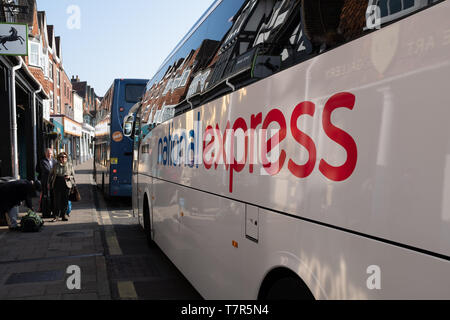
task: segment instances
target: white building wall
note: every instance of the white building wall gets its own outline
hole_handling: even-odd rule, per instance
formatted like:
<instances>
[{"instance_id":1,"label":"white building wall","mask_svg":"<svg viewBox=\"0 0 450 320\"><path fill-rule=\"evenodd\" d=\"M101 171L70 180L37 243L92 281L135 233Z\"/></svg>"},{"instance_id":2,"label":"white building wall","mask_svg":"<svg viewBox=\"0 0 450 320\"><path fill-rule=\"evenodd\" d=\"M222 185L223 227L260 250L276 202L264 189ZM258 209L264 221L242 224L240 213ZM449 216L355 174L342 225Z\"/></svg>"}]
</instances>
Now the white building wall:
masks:
<instances>
[{"instance_id":1,"label":"white building wall","mask_svg":"<svg viewBox=\"0 0 450 320\"><path fill-rule=\"evenodd\" d=\"M74 120L79 123L83 123L83 99L76 93L74 93L73 96L74 117Z\"/></svg>"}]
</instances>

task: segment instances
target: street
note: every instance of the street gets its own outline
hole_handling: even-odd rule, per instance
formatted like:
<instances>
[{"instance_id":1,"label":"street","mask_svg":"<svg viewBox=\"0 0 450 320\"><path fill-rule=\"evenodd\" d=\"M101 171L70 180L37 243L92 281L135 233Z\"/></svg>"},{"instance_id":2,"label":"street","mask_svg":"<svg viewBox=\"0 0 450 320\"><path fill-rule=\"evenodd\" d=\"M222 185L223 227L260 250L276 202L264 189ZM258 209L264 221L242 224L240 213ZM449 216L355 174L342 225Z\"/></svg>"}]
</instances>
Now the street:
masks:
<instances>
[{"instance_id":1,"label":"street","mask_svg":"<svg viewBox=\"0 0 450 320\"><path fill-rule=\"evenodd\" d=\"M145 235L136 218L132 216L131 201L122 200L106 202L93 183L92 174L92 160L76 167L76 179L82 198L81 202L73 204L73 209L69 222L60 222L52 223L50 218L45 220L45 225L40 233L19 233L11 232L5 227L0 228L0 300L31 299L55 300L59 299L76 300L196 300L203 299L157 247L149 247L146 241ZM71 289L72 274L68 268L72 266L80 267L81 288Z\"/></svg>"}]
</instances>

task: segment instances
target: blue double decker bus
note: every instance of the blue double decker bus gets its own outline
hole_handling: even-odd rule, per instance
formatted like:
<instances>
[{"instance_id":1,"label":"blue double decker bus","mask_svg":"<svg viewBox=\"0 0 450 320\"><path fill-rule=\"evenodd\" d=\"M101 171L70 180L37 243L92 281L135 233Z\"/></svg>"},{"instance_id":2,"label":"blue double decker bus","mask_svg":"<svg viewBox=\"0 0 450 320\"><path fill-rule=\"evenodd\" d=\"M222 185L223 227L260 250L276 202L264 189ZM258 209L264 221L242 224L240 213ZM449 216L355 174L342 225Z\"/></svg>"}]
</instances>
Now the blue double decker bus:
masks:
<instances>
[{"instance_id":1,"label":"blue double decker bus","mask_svg":"<svg viewBox=\"0 0 450 320\"><path fill-rule=\"evenodd\" d=\"M94 177L98 186L107 198L126 197L131 197L132 193L131 181L132 175L133 145L133 140L123 135L123 123L130 110L140 99L145 89L148 80L142 79L116 79L102 100L100 106L97 111L95 128L96 134L94 168Z\"/></svg>"}]
</instances>

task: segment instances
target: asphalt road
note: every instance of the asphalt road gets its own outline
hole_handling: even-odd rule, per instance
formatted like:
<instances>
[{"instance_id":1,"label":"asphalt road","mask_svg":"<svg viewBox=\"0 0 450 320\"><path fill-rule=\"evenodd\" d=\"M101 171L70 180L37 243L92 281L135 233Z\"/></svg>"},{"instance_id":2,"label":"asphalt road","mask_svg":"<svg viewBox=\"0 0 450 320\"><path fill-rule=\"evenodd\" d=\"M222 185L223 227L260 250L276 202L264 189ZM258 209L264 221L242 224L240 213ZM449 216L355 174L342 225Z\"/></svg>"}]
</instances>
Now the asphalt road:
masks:
<instances>
[{"instance_id":1,"label":"asphalt road","mask_svg":"<svg viewBox=\"0 0 450 320\"><path fill-rule=\"evenodd\" d=\"M129 299L134 300L203 300L200 295L157 246L148 246L143 229L139 226L137 218L132 217L131 199L124 199L107 201L95 187L95 192L94 196L99 217L99 221L103 226L103 239L106 250L106 259L112 299L117 300Z\"/></svg>"}]
</instances>

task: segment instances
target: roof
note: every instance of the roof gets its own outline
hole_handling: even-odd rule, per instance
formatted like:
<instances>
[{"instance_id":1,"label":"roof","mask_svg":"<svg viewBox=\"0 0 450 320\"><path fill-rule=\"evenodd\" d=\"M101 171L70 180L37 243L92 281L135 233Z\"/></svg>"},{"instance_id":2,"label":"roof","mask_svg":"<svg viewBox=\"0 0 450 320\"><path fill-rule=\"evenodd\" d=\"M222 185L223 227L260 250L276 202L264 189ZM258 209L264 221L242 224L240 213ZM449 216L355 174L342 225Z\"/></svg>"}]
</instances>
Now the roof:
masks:
<instances>
[{"instance_id":1,"label":"roof","mask_svg":"<svg viewBox=\"0 0 450 320\"><path fill-rule=\"evenodd\" d=\"M86 81L84 82L72 82L72 86L73 90L77 92L80 96L84 98L86 95L87 87L87 83Z\"/></svg>"},{"instance_id":2,"label":"roof","mask_svg":"<svg viewBox=\"0 0 450 320\"><path fill-rule=\"evenodd\" d=\"M57 36L59 37L55 37L56 47L56 52L57 56L61 59L61 37Z\"/></svg>"},{"instance_id":3,"label":"roof","mask_svg":"<svg viewBox=\"0 0 450 320\"><path fill-rule=\"evenodd\" d=\"M49 44L47 45L51 48L53 48L54 31L54 26L52 25L48 25L47 28L48 38Z\"/></svg>"}]
</instances>

